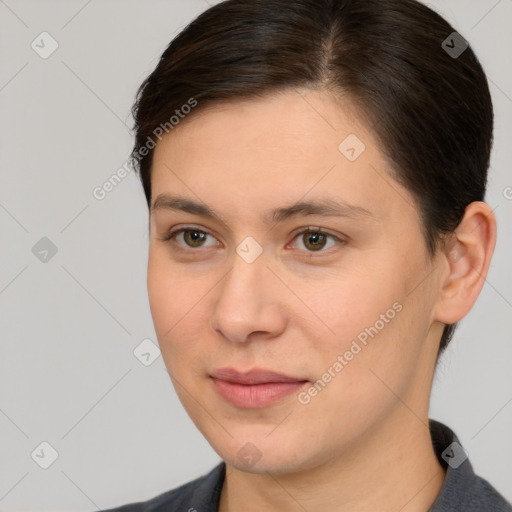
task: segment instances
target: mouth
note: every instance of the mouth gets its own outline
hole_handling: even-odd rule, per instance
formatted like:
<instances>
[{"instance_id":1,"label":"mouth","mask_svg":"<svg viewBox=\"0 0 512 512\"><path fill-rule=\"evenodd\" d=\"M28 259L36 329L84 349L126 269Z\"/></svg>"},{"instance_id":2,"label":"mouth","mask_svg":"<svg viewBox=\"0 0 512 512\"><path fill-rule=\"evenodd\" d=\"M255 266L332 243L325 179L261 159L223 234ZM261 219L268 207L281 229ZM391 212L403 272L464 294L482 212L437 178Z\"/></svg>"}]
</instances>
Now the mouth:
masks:
<instances>
[{"instance_id":1,"label":"mouth","mask_svg":"<svg viewBox=\"0 0 512 512\"><path fill-rule=\"evenodd\" d=\"M294 377L263 369L254 369L247 372L241 372L232 368L222 368L212 372L210 376L217 391L222 398L230 404L240 408L259 408L268 407L277 403L292 393L298 392L309 380L299 377Z\"/></svg>"}]
</instances>

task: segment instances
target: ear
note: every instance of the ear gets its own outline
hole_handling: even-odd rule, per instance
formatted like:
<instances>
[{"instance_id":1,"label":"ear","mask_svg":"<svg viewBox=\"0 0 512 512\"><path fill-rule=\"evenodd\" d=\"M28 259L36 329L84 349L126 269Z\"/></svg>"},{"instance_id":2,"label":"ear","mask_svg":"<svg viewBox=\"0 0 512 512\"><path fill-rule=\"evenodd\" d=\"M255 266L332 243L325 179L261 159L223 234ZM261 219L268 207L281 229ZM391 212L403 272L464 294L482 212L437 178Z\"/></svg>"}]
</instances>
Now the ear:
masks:
<instances>
[{"instance_id":1,"label":"ear","mask_svg":"<svg viewBox=\"0 0 512 512\"><path fill-rule=\"evenodd\" d=\"M434 311L434 319L446 324L451 324L459 321L468 313L474 304L485 282L496 241L496 218L490 206L483 202L474 202L467 206L464 216L454 234L449 238L444 246L440 255L440 263L445 266L445 272L442 277L440 293Z\"/></svg>"}]
</instances>

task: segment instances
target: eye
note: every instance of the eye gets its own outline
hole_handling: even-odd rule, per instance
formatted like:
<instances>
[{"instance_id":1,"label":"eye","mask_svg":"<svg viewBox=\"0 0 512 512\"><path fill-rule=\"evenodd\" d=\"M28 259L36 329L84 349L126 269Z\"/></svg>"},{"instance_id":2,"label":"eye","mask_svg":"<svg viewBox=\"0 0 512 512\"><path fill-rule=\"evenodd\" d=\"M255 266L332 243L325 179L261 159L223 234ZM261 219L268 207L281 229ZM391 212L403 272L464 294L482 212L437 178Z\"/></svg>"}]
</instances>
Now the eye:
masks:
<instances>
[{"instance_id":1,"label":"eye","mask_svg":"<svg viewBox=\"0 0 512 512\"><path fill-rule=\"evenodd\" d=\"M176 239L176 240L180 241L179 245L190 248L208 247L210 246L205 244L208 237L214 238L212 236L204 231L194 228L181 228L170 232L166 237L162 238L163 241L168 241Z\"/></svg>"},{"instance_id":2,"label":"eye","mask_svg":"<svg viewBox=\"0 0 512 512\"><path fill-rule=\"evenodd\" d=\"M345 243L345 241L324 231L320 228L308 227L303 229L295 235L294 240L298 242L301 249L311 253L314 252L325 252L336 245ZM202 230L191 227L186 227L173 230L161 240L168 242L175 239L180 247L192 249L203 247L209 247L217 245L213 236ZM214 240L211 244L207 244L208 236Z\"/></svg>"},{"instance_id":3,"label":"eye","mask_svg":"<svg viewBox=\"0 0 512 512\"><path fill-rule=\"evenodd\" d=\"M303 247L309 252L324 252L338 244L342 244L345 242L339 238L329 234L318 228L309 227L302 230L296 235L295 239L302 244ZM332 241L331 245L329 247L329 239Z\"/></svg>"}]
</instances>

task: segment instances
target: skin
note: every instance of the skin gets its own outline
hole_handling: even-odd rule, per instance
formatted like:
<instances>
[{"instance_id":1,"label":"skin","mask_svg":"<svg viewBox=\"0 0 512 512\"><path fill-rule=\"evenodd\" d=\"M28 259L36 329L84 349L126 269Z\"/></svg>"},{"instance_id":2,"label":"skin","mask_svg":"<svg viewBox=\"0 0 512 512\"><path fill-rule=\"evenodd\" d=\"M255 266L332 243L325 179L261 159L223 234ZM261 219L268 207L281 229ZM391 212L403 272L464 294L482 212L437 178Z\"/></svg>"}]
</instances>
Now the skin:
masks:
<instances>
[{"instance_id":1,"label":"skin","mask_svg":"<svg viewBox=\"0 0 512 512\"><path fill-rule=\"evenodd\" d=\"M444 473L433 452L428 427L428 406L443 323L457 322L470 310L483 285L496 239L495 218L487 203L471 203L456 232L432 258L426 250L418 208L411 194L394 179L376 138L348 98L321 91L285 91L256 100L231 102L194 113L160 141L155 149L152 174L152 205L161 194L172 194L208 205L222 220L161 207L151 211L148 288L151 312L165 363L181 402L199 430L226 463L226 476L220 502L220 512L321 510L346 511L427 511L443 485ZM310 381L305 390L321 377L366 327L372 326L397 302L402 308L307 404L300 403L296 393L264 409L241 409L226 402L216 391L209 374L216 368L233 367L241 371L264 368ZM323 199L343 201L367 210L371 214L348 216L301 215L278 222L265 221L261 214L303 200ZM355 161L349 161L337 147L350 134L355 134L367 147ZM250 235L264 251L250 264L237 254L236 247ZM307 235L296 235L297 229L318 226L341 241L328 237L314 251ZM172 230L183 227L208 233L201 246L180 234L170 241L162 240ZM260 459L248 468L237 453L249 442Z\"/></svg>"}]
</instances>

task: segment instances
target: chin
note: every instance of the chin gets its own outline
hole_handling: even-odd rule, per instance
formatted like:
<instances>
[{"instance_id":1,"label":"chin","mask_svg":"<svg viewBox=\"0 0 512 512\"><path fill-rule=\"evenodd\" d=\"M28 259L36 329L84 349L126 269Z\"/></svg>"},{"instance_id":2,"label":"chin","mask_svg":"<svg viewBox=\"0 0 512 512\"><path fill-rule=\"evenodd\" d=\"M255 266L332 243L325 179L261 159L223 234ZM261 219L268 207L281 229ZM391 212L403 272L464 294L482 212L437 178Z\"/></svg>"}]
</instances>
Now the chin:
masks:
<instances>
[{"instance_id":1,"label":"chin","mask_svg":"<svg viewBox=\"0 0 512 512\"><path fill-rule=\"evenodd\" d=\"M221 458L228 464L240 471L255 474L263 474L270 473L276 475L293 473L311 468L316 465L313 460L315 451L311 444L309 448L310 456L304 450L304 445L298 437L295 443L289 433L283 431L284 436L271 440L267 431L263 436L238 436L232 439L229 445L212 446Z\"/></svg>"}]
</instances>

